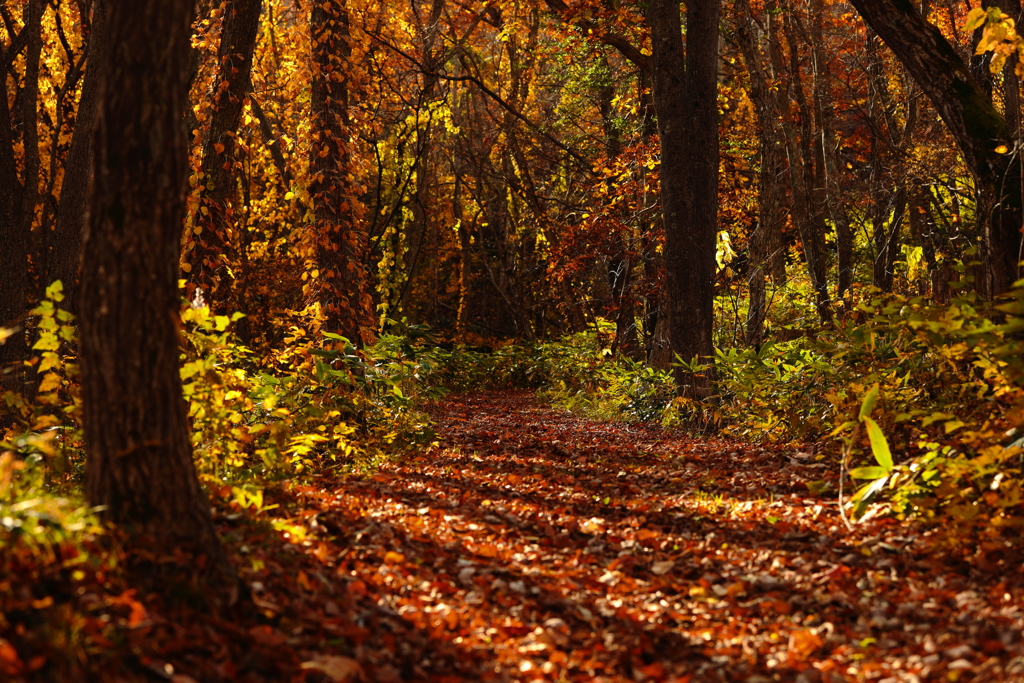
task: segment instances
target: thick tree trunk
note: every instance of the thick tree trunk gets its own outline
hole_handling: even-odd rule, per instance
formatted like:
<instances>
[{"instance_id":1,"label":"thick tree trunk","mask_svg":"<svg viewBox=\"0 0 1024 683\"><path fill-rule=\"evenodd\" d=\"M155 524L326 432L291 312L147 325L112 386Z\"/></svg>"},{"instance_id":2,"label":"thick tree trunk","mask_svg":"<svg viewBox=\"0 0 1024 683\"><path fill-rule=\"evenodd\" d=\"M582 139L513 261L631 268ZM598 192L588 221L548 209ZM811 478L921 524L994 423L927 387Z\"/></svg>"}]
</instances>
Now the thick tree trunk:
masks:
<instances>
[{"instance_id":1,"label":"thick tree trunk","mask_svg":"<svg viewBox=\"0 0 1024 683\"><path fill-rule=\"evenodd\" d=\"M178 324L179 304L177 281L187 168L185 132L181 123L187 96L186 76L193 0L107 0L104 60L92 66L101 72L100 111L96 134L92 208L84 240L80 312L80 340L85 437L87 445L86 494L90 504L103 507L103 516L159 549L185 548L204 554L216 569L224 569L227 563L212 523L209 505L196 477L179 372Z\"/></svg>"},{"instance_id":2,"label":"thick tree trunk","mask_svg":"<svg viewBox=\"0 0 1024 683\"><path fill-rule=\"evenodd\" d=\"M672 351L686 361L713 362L714 351L712 339L718 196L718 129L717 112L718 22L720 5L718 0L701 0L689 5L687 11L687 51L683 51L679 4L673 0L652 0L648 7L648 22L651 28L654 69L654 99L657 110L661 147L661 190L665 232L665 249L668 321ZM680 369L676 375L681 394L697 397L710 393L712 373L688 373Z\"/></svg>"},{"instance_id":3,"label":"thick tree trunk","mask_svg":"<svg viewBox=\"0 0 1024 683\"><path fill-rule=\"evenodd\" d=\"M341 334L357 346L374 343L376 325L371 302L366 264L368 257L368 237L357 198L357 192L351 180L351 139L349 114L350 70L349 18L345 0L326 0L314 3L310 18L312 34L313 78L311 93L313 140L310 168L311 181L309 191L314 206L316 221L314 228L318 271L307 287L307 293L322 305L326 320L326 330Z\"/></svg>"},{"instance_id":4,"label":"thick tree trunk","mask_svg":"<svg viewBox=\"0 0 1024 683\"><path fill-rule=\"evenodd\" d=\"M975 178L984 203L993 208L983 231L987 255L987 270L991 277L993 295L1006 291L1018 276L1017 262L1020 257L1022 192L1020 164L1011 163L1011 155L995 152L1000 145L1012 148L1013 144L1006 122L983 92L965 64L935 26L927 22L907 0L851 0L859 13L891 49L934 105L959 147L966 163Z\"/></svg>"},{"instance_id":5,"label":"thick tree trunk","mask_svg":"<svg viewBox=\"0 0 1024 683\"><path fill-rule=\"evenodd\" d=\"M237 193L235 167L241 161L236 138L245 100L252 88L251 71L263 0L228 0L224 7L223 25L218 53L220 65L213 91L212 114L204 144L201 177L200 207L185 233L185 258L190 284L202 288L206 300L223 312L240 307L225 267L225 262L240 246L236 225Z\"/></svg>"}]
</instances>

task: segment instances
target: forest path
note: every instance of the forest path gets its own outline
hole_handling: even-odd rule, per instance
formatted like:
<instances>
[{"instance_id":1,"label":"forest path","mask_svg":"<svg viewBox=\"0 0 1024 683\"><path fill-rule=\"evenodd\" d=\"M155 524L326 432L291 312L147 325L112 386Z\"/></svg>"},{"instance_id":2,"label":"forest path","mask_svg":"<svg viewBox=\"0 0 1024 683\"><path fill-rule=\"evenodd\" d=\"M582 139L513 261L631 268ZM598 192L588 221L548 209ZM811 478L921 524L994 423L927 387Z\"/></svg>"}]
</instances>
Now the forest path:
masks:
<instances>
[{"instance_id":1,"label":"forest path","mask_svg":"<svg viewBox=\"0 0 1024 683\"><path fill-rule=\"evenodd\" d=\"M809 453L691 437L650 426L590 421L543 406L527 393L487 393L452 397L429 408L438 425L440 445L421 457L386 466L369 478L350 478L332 490L298 492L316 513L314 526L330 531L330 542L306 552L325 557L338 553L333 581L343 581L356 627L342 629L369 680L727 681L731 682L883 680L1024 680L1020 558L1001 542L963 547L948 542L949 535L887 520L868 521L849 531L838 514L835 491L815 497L802 482L831 478Z\"/></svg>"}]
</instances>

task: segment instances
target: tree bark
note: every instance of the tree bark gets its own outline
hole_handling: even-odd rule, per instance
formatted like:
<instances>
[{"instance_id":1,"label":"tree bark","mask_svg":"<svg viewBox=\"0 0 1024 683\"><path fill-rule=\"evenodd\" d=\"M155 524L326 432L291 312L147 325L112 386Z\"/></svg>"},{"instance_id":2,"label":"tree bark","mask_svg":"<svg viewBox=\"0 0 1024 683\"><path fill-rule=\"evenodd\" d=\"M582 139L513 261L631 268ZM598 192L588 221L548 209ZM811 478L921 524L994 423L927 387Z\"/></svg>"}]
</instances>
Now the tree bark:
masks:
<instances>
[{"instance_id":1,"label":"tree bark","mask_svg":"<svg viewBox=\"0 0 1024 683\"><path fill-rule=\"evenodd\" d=\"M351 175L351 139L349 110L351 49L349 41L349 17L345 0L325 0L314 3L310 17L312 35L313 79L311 94L313 141L311 152L310 175L313 179L309 187L315 213L314 239L316 246L317 272L307 285L307 293L324 308L326 330L340 334L357 346L374 343L376 322L371 302L366 264L368 257L368 238Z\"/></svg>"},{"instance_id":2,"label":"tree bark","mask_svg":"<svg viewBox=\"0 0 1024 683\"><path fill-rule=\"evenodd\" d=\"M179 323L178 260L185 207L186 143L182 119L187 97L187 70L192 0L108 0L105 59L93 65L102 75L94 155L93 202L85 235L81 288L80 340L85 438L87 446L86 495L91 505L103 506L103 516L158 549L183 548L204 554L212 567L224 570L228 564L212 524L210 509L195 472L179 369L178 327Z\"/></svg>"},{"instance_id":3,"label":"tree bark","mask_svg":"<svg viewBox=\"0 0 1024 683\"><path fill-rule=\"evenodd\" d=\"M0 239L5 255L4 262L0 268L0 326L13 327L17 331L0 346L0 389L22 392L26 389L27 373L23 364L28 355L27 333L23 322L28 308L29 278L29 253L32 227L38 195L39 161L37 106L39 87L39 65L42 47L41 21L45 5L43 0L29 0L24 9L24 22L19 38L24 37L24 43L13 40L4 57L12 60L22 44L26 48L24 86L19 98L15 98L15 103L21 102L22 155L21 174L19 178L12 133L12 113L8 104L6 84L0 91L0 160Z\"/></svg>"},{"instance_id":4,"label":"tree bark","mask_svg":"<svg viewBox=\"0 0 1024 683\"><path fill-rule=\"evenodd\" d=\"M94 1L85 71L70 149L64 165L64 178L61 188L59 208L53 236L53 248L46 285L58 280L62 282L65 299L71 312L78 313L78 283L82 254L82 237L88 218L93 170L93 147L99 104L99 91L102 75L95 65L103 60L99 53L107 43L102 34L104 24L105 0Z\"/></svg>"},{"instance_id":5,"label":"tree bark","mask_svg":"<svg viewBox=\"0 0 1024 683\"><path fill-rule=\"evenodd\" d=\"M789 67L788 92L778 94L786 99L779 108L783 112L782 125L786 137L793 193L793 217L798 229L805 262L815 297L816 310L822 322L827 323L832 320L832 307L828 290L826 257L824 247L825 191L821 159L816 151L821 149L819 140L820 126L816 127L814 117L803 88L801 62L798 46L805 42L797 29L793 7L784 16L785 35L789 46ZM795 112L790 107L790 100L796 105Z\"/></svg>"},{"instance_id":6,"label":"tree bark","mask_svg":"<svg viewBox=\"0 0 1024 683\"><path fill-rule=\"evenodd\" d=\"M994 295L1008 290L1017 277L1021 243L1021 217L1022 197L1020 164L1011 163L1011 155L995 152L1002 145L1011 150L1013 143L1006 122L983 92L965 64L935 26L926 21L909 0L851 0L854 6L865 20L891 49L934 105L957 144L978 185L982 200L991 210L981 226L987 254L986 269L991 279L991 290Z\"/></svg>"},{"instance_id":7,"label":"tree bark","mask_svg":"<svg viewBox=\"0 0 1024 683\"><path fill-rule=\"evenodd\" d=\"M669 336L673 352L685 361L713 362L714 352L712 337L718 198L718 146L717 89L719 0L699 0L688 5L686 17L688 44L684 55L679 4L673 0L650 0L647 18L651 30L654 71L654 100L657 111L661 148L661 198L665 232L665 261ZM695 397L710 394L713 373L690 373L679 367L676 373L680 394Z\"/></svg>"},{"instance_id":8,"label":"tree bark","mask_svg":"<svg viewBox=\"0 0 1024 683\"><path fill-rule=\"evenodd\" d=\"M746 326L746 343L756 348L764 342L764 327L767 311L766 275L772 274L772 261L778 258L776 252L782 249L782 225L784 214L781 208L781 191L780 180L785 171L784 164L783 134L779 125L780 114L773 98L754 31L754 21L748 0L737 0L737 38L750 78L750 93L759 127L760 149L760 169L758 177L758 211L757 224L750 238L748 248L748 274L749 302Z\"/></svg>"},{"instance_id":9,"label":"tree bark","mask_svg":"<svg viewBox=\"0 0 1024 683\"><path fill-rule=\"evenodd\" d=\"M186 259L190 282L203 289L205 300L223 310L239 307L240 302L234 300L234 289L226 279L225 261L238 246L237 236L233 235L237 194L234 166L240 161L236 138L245 100L252 88L251 71L263 0L229 0L225 5L220 45L218 52L220 66L214 86L213 104L208 134L205 139L201 172L200 210L196 213L192 225L186 228Z\"/></svg>"}]
</instances>

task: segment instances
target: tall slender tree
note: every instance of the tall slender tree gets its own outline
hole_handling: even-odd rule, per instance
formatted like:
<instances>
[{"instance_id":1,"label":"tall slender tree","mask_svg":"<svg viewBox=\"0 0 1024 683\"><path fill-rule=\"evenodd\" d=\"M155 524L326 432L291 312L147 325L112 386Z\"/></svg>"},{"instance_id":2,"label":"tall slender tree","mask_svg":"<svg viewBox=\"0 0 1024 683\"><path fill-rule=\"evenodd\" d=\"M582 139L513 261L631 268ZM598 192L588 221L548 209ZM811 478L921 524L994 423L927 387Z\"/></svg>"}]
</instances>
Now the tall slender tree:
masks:
<instances>
[{"instance_id":1,"label":"tall slender tree","mask_svg":"<svg viewBox=\"0 0 1024 683\"><path fill-rule=\"evenodd\" d=\"M105 7L103 0L93 2L86 66L71 145L66 159L57 218L54 229L53 247L46 284L58 280L62 282L66 299L72 312L76 312L78 304L78 279L82 254L82 239L91 199L91 186L93 170L93 146L99 103L99 86L103 75L93 66L100 61L99 51L109 44L102 36Z\"/></svg>"},{"instance_id":2,"label":"tall slender tree","mask_svg":"<svg viewBox=\"0 0 1024 683\"><path fill-rule=\"evenodd\" d=\"M218 56L220 63L213 90L212 107L208 131L204 141L200 181L200 206L186 237L186 262L190 281L203 289L205 298L219 308L245 308L234 295L235 288L224 266L230 260L244 263L244 259L230 259L238 252L244 251L244 243L240 238L236 166L240 166L241 151L236 139L245 101L252 88L251 71L263 0L229 0L225 4Z\"/></svg>"},{"instance_id":3,"label":"tall slender tree","mask_svg":"<svg viewBox=\"0 0 1024 683\"><path fill-rule=\"evenodd\" d=\"M0 242L5 252L4 266L0 268L0 324L15 328L16 332L0 346L0 388L19 392L25 389L26 374L23 365L28 353L27 334L23 324L28 305L29 275L29 253L32 225L38 198L39 164L38 112L39 66L42 47L41 23L45 4L43 0L28 0L24 6L22 29L6 48L3 55L4 75L0 106ZM25 49L25 70L22 90L14 101L21 104L20 126L14 127L7 92L6 65L12 63L21 49ZM21 148L20 165L15 152L16 145ZM20 128L21 135L16 137L15 128Z\"/></svg>"},{"instance_id":4,"label":"tall slender tree","mask_svg":"<svg viewBox=\"0 0 1024 683\"><path fill-rule=\"evenodd\" d=\"M325 0L314 3L310 18L312 42L313 79L311 91L313 142L311 149L309 193L314 206L315 218L313 237L316 260L308 290L323 307L327 330L343 335L357 345L373 343L375 323L369 291L367 270L368 240L351 168L353 140L350 130L349 100L352 80L349 16L346 0Z\"/></svg>"}]
</instances>

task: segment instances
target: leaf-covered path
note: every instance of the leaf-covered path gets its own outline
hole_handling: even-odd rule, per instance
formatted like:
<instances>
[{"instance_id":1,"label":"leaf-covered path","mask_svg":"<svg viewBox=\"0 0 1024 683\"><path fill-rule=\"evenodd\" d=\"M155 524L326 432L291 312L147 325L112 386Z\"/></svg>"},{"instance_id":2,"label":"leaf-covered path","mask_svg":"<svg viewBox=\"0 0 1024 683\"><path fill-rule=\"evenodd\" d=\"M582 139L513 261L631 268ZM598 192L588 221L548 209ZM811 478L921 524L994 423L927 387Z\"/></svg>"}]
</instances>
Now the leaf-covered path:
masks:
<instances>
[{"instance_id":1,"label":"leaf-covered path","mask_svg":"<svg viewBox=\"0 0 1024 683\"><path fill-rule=\"evenodd\" d=\"M1021 557L998 537L956 541L947 533L885 520L870 521L849 532L838 514L834 492L813 496L803 482L835 478L813 455L790 448L743 447L643 426L588 421L540 405L526 393L490 393L451 398L432 407L441 445L421 457L328 487L296 489L299 519L316 534L294 546L304 553L296 584L307 589L304 625L294 630L307 643L319 642L319 660L307 651L306 674L342 681L357 660L366 680L744 681L939 680L1024 680ZM257 590L257 601L270 614L285 609ZM313 596L326 586L337 596L324 602Z\"/></svg>"}]
</instances>

